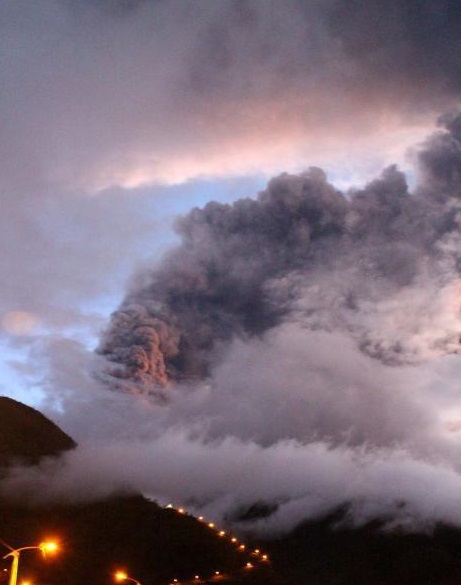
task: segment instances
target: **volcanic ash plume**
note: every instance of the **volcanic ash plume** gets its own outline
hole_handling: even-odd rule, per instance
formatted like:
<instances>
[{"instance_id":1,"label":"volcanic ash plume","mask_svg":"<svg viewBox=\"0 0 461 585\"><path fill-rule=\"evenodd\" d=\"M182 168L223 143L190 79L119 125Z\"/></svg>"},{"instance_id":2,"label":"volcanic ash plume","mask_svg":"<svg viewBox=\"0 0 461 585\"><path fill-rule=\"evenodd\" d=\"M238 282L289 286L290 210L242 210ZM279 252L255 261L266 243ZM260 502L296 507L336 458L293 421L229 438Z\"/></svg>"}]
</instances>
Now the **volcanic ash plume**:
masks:
<instances>
[{"instance_id":1,"label":"volcanic ash plume","mask_svg":"<svg viewBox=\"0 0 461 585\"><path fill-rule=\"evenodd\" d=\"M112 318L98 351L114 364L110 371L112 384L137 392L154 393L174 380L206 378L221 361L232 340L260 337L281 324L295 323L307 330L342 333L351 339L362 352L386 364L417 363L435 355L457 352L461 330L459 273L460 259L460 229L461 117L446 116L441 119L442 128L421 147L418 156L420 185L410 194L404 174L392 166L364 188L342 193L329 183L324 172L316 167L298 175L283 174L273 179L255 199L242 199L231 205L210 202L202 209L195 209L176 223L183 242L166 256L159 268L140 278Z\"/></svg>"}]
</instances>

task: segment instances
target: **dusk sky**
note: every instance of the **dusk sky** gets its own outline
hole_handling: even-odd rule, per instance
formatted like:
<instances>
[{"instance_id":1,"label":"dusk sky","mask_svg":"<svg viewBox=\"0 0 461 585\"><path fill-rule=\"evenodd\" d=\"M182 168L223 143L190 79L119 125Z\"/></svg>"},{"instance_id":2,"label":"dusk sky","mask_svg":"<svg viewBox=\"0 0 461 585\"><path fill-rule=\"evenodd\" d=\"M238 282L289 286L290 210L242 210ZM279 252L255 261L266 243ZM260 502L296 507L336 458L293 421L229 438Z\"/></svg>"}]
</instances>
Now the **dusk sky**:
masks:
<instances>
[{"instance_id":1,"label":"dusk sky","mask_svg":"<svg viewBox=\"0 0 461 585\"><path fill-rule=\"evenodd\" d=\"M47 497L86 499L130 488L166 503L171 501L220 520L259 500L278 504L277 511L255 528L282 531L348 501L357 524L379 515L406 526L426 526L439 519L461 525L461 353L461 55L459 2L452 0L143 0L5 0L0 4L1 160L0 269L1 393L40 409L80 443L76 451L35 471L17 469L1 489L18 493L40 492Z\"/></svg>"}]
</instances>

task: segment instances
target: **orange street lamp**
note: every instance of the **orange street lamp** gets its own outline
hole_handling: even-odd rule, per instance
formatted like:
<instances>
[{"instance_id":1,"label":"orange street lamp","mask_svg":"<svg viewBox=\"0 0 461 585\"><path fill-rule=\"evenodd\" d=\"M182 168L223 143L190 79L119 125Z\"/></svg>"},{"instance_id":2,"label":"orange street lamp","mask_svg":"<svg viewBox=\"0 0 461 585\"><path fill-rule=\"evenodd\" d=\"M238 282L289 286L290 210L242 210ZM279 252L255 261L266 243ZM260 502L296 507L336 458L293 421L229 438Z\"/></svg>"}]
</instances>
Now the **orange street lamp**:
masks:
<instances>
[{"instance_id":1,"label":"orange street lamp","mask_svg":"<svg viewBox=\"0 0 461 585\"><path fill-rule=\"evenodd\" d=\"M44 555L48 552L54 552L58 550L58 545L54 542L43 542L38 545L32 546L27 546L16 549L12 549L8 554L3 557L3 560L11 556L12 558L12 563L9 580L9 585L17 585L17 580L19 563L20 553L25 550L41 550Z\"/></svg>"},{"instance_id":2,"label":"orange street lamp","mask_svg":"<svg viewBox=\"0 0 461 585\"><path fill-rule=\"evenodd\" d=\"M141 584L138 580L134 579L127 575L127 573L123 571L117 571L114 575L115 580L118 582L126 581L130 581L134 583L136 585L141 585Z\"/></svg>"}]
</instances>

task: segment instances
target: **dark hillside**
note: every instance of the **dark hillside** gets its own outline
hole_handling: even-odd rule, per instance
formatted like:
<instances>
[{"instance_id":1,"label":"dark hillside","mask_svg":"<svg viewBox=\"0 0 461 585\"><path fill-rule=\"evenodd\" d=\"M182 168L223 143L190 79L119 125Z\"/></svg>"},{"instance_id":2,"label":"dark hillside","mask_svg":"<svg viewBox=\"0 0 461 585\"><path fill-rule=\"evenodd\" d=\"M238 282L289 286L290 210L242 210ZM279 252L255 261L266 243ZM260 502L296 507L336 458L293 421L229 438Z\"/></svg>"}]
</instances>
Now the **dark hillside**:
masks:
<instances>
[{"instance_id":1,"label":"dark hillside","mask_svg":"<svg viewBox=\"0 0 461 585\"><path fill-rule=\"evenodd\" d=\"M56 425L38 411L32 408L5 396L0 396L0 466L4 466L19 460L28 464L37 463L43 456L55 456L66 450L71 449L76 446L75 442Z\"/></svg>"},{"instance_id":2,"label":"dark hillside","mask_svg":"<svg viewBox=\"0 0 461 585\"><path fill-rule=\"evenodd\" d=\"M61 542L61 552L44 562L39 553L28 552L21 556L20 577L52 585L80 585L84 583L107 585L113 582L111 575L116 570L122 568L144 585L168 584L177 578L180 583L199 582L244 583L258 585L281 585L285 582L276 576L269 563L258 562L249 551L239 551L238 545L209 527L206 523L172 509L164 509L140 496L114 498L91 504L30 509L26 507L0 505L1 520L0 537L14 547L38 543L45 538L53 536ZM3 567L9 569L9 559L3 561ZM252 562L253 568L245 568L248 562Z\"/></svg>"},{"instance_id":3,"label":"dark hillside","mask_svg":"<svg viewBox=\"0 0 461 585\"><path fill-rule=\"evenodd\" d=\"M177 579L184 583L191 580L195 583L209 579L223 583L279 584L269 562L257 563L251 553L239 550L238 544L197 519L173 509L165 509L139 495L129 495L86 504L36 506L0 501L0 539L14 548L38 544L46 538L54 537L60 541L62 549L59 554L45 562L38 551L27 551L21 555L19 581L27 577L36 582L51 585L80 585L84 583L107 585L113 581L111 574L118 568L124 568L144 585L161 585ZM37 410L6 397L0 397L0 466L4 468L15 462L33 465L46 456L55 456L76 446L73 440ZM0 579L6 580L12 559L4 559ZM246 564L251 562L252 568L246 568ZM9 550L4 546L4 555Z\"/></svg>"},{"instance_id":4,"label":"dark hillside","mask_svg":"<svg viewBox=\"0 0 461 585\"><path fill-rule=\"evenodd\" d=\"M268 542L264 545L271 555L275 564L284 574L290 583L302 585L453 585L461 583L461 530L452 527L438 526L431 534L411 534L396 530L391 532L383 530L381 525L377 522L358 529L339 527L338 516L336 515L321 521L303 523L288 536L277 541Z\"/></svg>"}]
</instances>

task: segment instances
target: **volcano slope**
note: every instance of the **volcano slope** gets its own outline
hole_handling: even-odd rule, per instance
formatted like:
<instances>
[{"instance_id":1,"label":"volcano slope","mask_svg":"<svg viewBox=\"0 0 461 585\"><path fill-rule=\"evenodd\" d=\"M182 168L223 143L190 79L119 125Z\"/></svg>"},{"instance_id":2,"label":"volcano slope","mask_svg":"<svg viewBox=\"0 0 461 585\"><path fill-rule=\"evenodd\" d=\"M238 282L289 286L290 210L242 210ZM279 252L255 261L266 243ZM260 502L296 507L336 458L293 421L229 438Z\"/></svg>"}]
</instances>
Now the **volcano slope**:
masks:
<instances>
[{"instance_id":1,"label":"volcano slope","mask_svg":"<svg viewBox=\"0 0 461 585\"><path fill-rule=\"evenodd\" d=\"M14 548L35 545L48 538L54 538L60 541L60 553L44 560L32 551L20 555L19 582L26 578L38 583L75 585L90 582L103 585L113 582L113 573L118 569L124 569L145 585L170 583L176 579L182 583L193 582L251 583L280 584L285 582L273 569L269 562L259 563L228 536L224 537L214 528L190 515L171 508L164 508L138 494L131 493L86 503L49 503L40 505L17 497L0 500L0 541L4 546L4 555L8 553L7 545ZM0 397L0 414L1 464L3 477L9 473L14 465L34 465L50 457L57 457L67 450L76 448L75 442L53 423L36 410L6 397ZM11 557L2 560L0 575L6 583L11 564ZM81 478L83 486L86 478Z\"/></svg>"}]
</instances>

